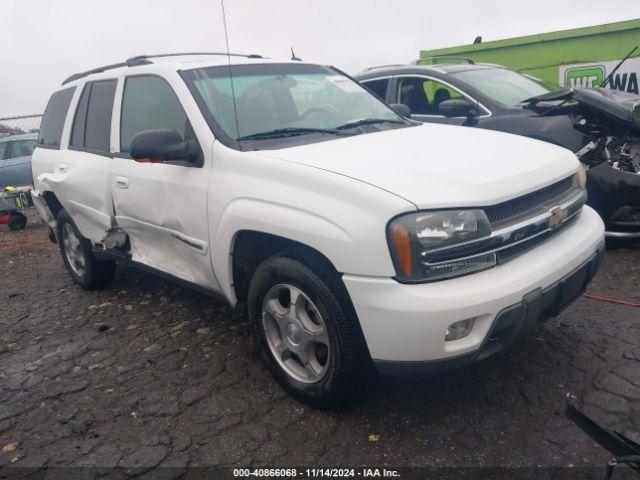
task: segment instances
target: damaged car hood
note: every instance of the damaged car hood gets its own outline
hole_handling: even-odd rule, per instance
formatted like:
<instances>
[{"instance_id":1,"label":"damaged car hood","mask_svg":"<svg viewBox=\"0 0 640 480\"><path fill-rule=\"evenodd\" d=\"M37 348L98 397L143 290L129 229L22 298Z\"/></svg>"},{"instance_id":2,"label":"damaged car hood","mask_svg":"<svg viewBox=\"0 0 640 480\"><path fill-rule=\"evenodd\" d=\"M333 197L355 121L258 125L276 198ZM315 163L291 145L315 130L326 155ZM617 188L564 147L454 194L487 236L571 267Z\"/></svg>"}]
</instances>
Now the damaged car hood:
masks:
<instances>
[{"instance_id":1,"label":"damaged car hood","mask_svg":"<svg viewBox=\"0 0 640 480\"><path fill-rule=\"evenodd\" d=\"M575 89L573 93L573 98L581 104L612 116L619 120L633 124L636 128L640 128L638 124L633 122L635 110L635 118L639 118L640 114L640 96L616 90L603 88L596 89Z\"/></svg>"},{"instance_id":2,"label":"damaged car hood","mask_svg":"<svg viewBox=\"0 0 640 480\"><path fill-rule=\"evenodd\" d=\"M424 124L424 125L353 136L327 141L276 150L263 150L256 154L329 171L361 181L390 192L411 202L419 208L482 206L492 205L537 190L567 177L577 171L578 163L574 154L567 150L544 142L493 131L444 125Z\"/></svg>"}]
</instances>

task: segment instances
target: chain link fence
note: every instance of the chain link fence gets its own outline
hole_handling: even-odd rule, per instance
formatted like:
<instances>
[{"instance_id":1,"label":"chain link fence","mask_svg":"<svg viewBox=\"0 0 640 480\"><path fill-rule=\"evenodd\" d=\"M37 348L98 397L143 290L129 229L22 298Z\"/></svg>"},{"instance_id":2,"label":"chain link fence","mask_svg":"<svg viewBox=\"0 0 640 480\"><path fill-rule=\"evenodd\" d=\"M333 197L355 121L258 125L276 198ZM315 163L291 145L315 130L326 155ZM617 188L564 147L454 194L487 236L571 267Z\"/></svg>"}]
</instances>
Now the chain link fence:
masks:
<instances>
[{"instance_id":1,"label":"chain link fence","mask_svg":"<svg viewBox=\"0 0 640 480\"><path fill-rule=\"evenodd\" d=\"M42 115L38 114L39 115L27 115L10 117L0 118L0 139L8 136L32 133L36 133L39 131Z\"/></svg>"}]
</instances>

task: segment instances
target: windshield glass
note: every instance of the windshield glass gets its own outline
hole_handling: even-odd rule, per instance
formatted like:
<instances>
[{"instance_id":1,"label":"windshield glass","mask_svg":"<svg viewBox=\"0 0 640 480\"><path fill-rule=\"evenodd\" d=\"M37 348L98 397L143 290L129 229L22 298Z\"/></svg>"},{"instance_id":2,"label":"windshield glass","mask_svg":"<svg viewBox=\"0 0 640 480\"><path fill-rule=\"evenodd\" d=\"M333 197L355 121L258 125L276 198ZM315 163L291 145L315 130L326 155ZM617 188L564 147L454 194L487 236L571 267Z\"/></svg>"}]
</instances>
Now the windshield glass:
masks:
<instances>
[{"instance_id":1,"label":"windshield glass","mask_svg":"<svg viewBox=\"0 0 640 480\"><path fill-rule=\"evenodd\" d=\"M553 89L516 72L511 70L500 68L489 68L487 69L479 69L469 70L451 74L451 75L464 82L501 104L508 107L516 106L528 99L554 90L558 90L560 87Z\"/></svg>"},{"instance_id":2,"label":"windshield glass","mask_svg":"<svg viewBox=\"0 0 640 480\"><path fill-rule=\"evenodd\" d=\"M353 122L364 120L381 120L377 128L398 128L392 123L386 126L386 121L405 123L395 112L354 81L326 67L303 64L259 64L231 66L231 76L229 66L221 66L185 71L185 76L192 86L206 116L231 139L236 140L262 133L273 132L294 134L325 133Z\"/></svg>"}]
</instances>

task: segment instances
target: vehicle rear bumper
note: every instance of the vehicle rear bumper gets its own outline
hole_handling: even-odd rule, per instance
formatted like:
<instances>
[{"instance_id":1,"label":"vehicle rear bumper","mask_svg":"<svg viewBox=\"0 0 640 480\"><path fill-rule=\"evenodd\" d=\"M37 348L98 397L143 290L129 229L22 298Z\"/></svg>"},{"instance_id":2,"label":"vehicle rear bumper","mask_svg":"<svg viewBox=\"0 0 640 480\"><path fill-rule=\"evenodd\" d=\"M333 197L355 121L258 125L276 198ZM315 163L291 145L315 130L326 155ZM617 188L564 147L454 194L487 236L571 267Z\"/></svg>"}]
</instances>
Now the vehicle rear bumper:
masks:
<instances>
[{"instance_id":1,"label":"vehicle rear bumper","mask_svg":"<svg viewBox=\"0 0 640 480\"><path fill-rule=\"evenodd\" d=\"M575 223L543 243L504 264L490 270L459 278L437 282L414 285L402 284L392 279L388 279L344 275L343 279L353 301L372 359L380 372L389 375L405 375L428 374L472 363L498 352L535 326L540 320L556 315L580 294L595 274L603 254L604 246L603 238L604 228L600 218L590 207L585 207ZM474 318L474 326L470 334L458 340L445 342L446 329L454 322Z\"/></svg>"}]
</instances>

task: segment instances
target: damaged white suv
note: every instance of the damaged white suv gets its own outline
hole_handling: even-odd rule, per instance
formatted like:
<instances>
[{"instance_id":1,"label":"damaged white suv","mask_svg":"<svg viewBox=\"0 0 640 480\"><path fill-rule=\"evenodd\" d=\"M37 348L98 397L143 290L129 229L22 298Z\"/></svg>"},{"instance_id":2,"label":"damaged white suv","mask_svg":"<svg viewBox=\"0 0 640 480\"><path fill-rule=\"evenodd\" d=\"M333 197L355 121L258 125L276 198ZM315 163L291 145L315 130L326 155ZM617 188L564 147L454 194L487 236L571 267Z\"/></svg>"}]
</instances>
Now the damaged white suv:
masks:
<instances>
[{"instance_id":1,"label":"damaged white suv","mask_svg":"<svg viewBox=\"0 0 640 480\"><path fill-rule=\"evenodd\" d=\"M253 56L143 56L72 76L52 97L46 109L32 163L35 184L34 201L60 247L65 265L75 282L87 289L102 287L113 278L116 260L131 261L225 298L231 305L245 304L260 348L273 375L293 395L316 406L336 406L357 390L369 365L388 375L423 375L474 362L497 352L575 299L594 275L602 253L603 223L585 203L585 173L572 152L543 142L497 132L433 124L417 125L401 116L335 68L299 62L277 62Z\"/></svg>"}]
</instances>

